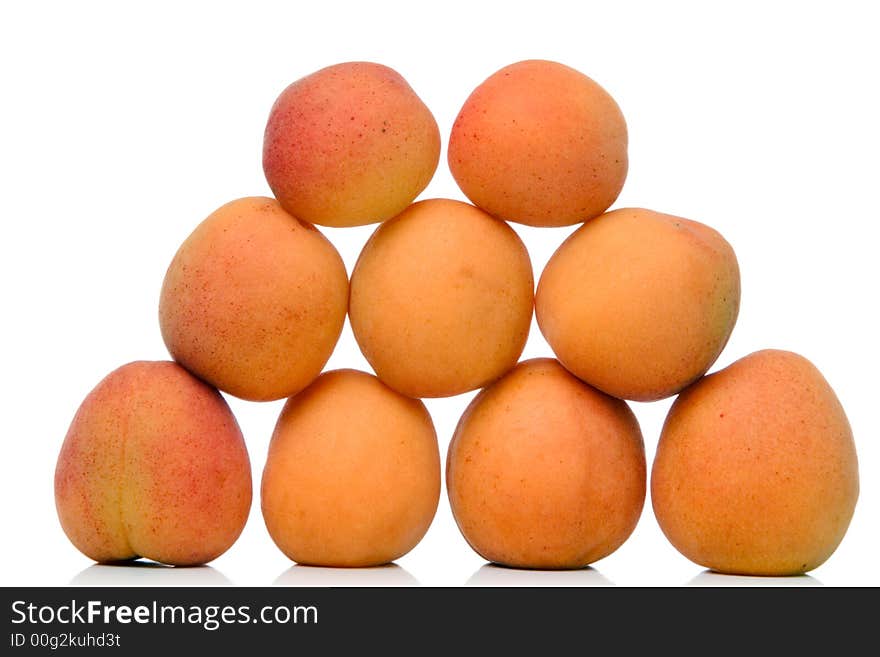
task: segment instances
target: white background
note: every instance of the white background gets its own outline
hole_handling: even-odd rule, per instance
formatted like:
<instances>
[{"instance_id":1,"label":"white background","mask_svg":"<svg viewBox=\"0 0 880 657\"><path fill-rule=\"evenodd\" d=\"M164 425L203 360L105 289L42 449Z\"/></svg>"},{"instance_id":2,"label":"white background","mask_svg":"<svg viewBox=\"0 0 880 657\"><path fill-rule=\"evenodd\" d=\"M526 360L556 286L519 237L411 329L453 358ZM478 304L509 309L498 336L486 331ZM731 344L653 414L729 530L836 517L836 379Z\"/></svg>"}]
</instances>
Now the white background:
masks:
<instances>
[{"instance_id":1,"label":"white background","mask_svg":"<svg viewBox=\"0 0 880 657\"><path fill-rule=\"evenodd\" d=\"M875 556L880 552L880 423L878 419L878 152L878 24L866 3L732 3L722 10L713 3L541 3L418 2L163 3L3 3L0 13L0 220L2 224L2 416L0 585L116 584L551 585L613 584L635 586L703 584L879 585ZM739 254L743 294L739 322L715 370L761 347L795 350L813 360L836 390L853 426L860 461L861 495L850 530L834 556L807 577L781 580L722 577L705 573L666 543L647 502L636 531L618 551L582 572L544 573L489 568L460 538L443 492L436 519L423 541L394 567L353 572L293 567L267 536L258 505L259 480L271 431L282 402L260 404L229 400L246 437L254 473L255 498L250 519L238 543L207 568L96 567L69 544L56 519L53 494L54 463L69 423L82 398L111 370L131 360L168 358L156 322L158 295L165 269L181 241L210 212L235 197L270 194L261 169L262 133L270 105L286 84L323 66L350 60L378 61L399 70L435 114L445 143L458 108L473 88L499 67L526 58L554 59L579 69L602 84L618 100L630 127L630 172L616 207L642 206L703 221L721 231ZM513 226L528 244L537 280L549 255L574 228L538 229ZM443 457L456 421L472 394L429 402ZM642 425L649 465L669 401L633 405ZM373 226L349 229L324 229L351 269ZM368 368L347 326L328 367ZM463 198L447 170L444 151L436 175L422 197ZM524 357L552 355L534 324Z\"/></svg>"}]
</instances>

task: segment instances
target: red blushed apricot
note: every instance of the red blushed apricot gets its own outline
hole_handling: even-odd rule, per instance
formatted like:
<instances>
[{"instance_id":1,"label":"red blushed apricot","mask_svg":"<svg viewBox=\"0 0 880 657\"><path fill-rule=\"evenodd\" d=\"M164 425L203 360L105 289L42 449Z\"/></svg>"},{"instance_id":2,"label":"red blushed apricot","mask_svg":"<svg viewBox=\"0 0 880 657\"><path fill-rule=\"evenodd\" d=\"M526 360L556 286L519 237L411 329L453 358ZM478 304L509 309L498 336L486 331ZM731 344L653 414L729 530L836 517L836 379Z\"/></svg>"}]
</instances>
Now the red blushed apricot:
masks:
<instances>
[{"instance_id":1,"label":"red blushed apricot","mask_svg":"<svg viewBox=\"0 0 880 657\"><path fill-rule=\"evenodd\" d=\"M187 565L207 563L226 551L240 535L248 516L252 495L249 459L238 424L221 394L173 362L131 362L109 374L84 400L72 422L59 454L55 476L55 499L61 525L71 542L85 555L101 563L145 557L168 564Z\"/></svg>"},{"instance_id":2,"label":"red blushed apricot","mask_svg":"<svg viewBox=\"0 0 880 657\"><path fill-rule=\"evenodd\" d=\"M705 567L724 573L772 576L794 575L810 571L825 562L840 544L851 520L859 493L858 463L851 429L839 399L819 371L806 358L787 351L767 350L754 353L688 387L672 405L661 434L651 475L652 502L657 521L670 542L687 558Z\"/></svg>"},{"instance_id":3,"label":"red blushed apricot","mask_svg":"<svg viewBox=\"0 0 880 657\"><path fill-rule=\"evenodd\" d=\"M583 222L604 212L615 200L623 187L628 167L626 122L616 102L600 85L576 70L553 61L529 60L510 65L495 73L476 88L464 103L452 128L448 150L449 167L460 188L475 205L496 217L533 226L562 226Z\"/></svg>"},{"instance_id":4,"label":"red blushed apricot","mask_svg":"<svg viewBox=\"0 0 880 657\"><path fill-rule=\"evenodd\" d=\"M265 130L263 150L263 167L266 178L274 194L284 208L299 219L324 226L355 226L383 221L401 212L429 183L438 164L440 149L440 135L434 116L399 73L383 65L366 62L348 62L324 68L293 83L282 92L272 107Z\"/></svg>"},{"instance_id":5,"label":"red blushed apricot","mask_svg":"<svg viewBox=\"0 0 880 657\"><path fill-rule=\"evenodd\" d=\"M312 225L300 221L285 212L274 198L250 197L228 202L205 219L180 246L167 270L160 295L159 318L163 340L174 359L196 375L225 392L244 399L259 401L281 399L302 390L318 376L340 336L348 304L348 279L342 259L331 243Z\"/></svg>"},{"instance_id":6,"label":"red blushed apricot","mask_svg":"<svg viewBox=\"0 0 880 657\"><path fill-rule=\"evenodd\" d=\"M553 359L536 359L521 362L508 374L482 391L470 404L458 424L448 450L446 476L448 496L456 522L469 545L487 560L512 567L548 569L580 568L611 554L627 539L635 528L645 501L646 469L643 441L636 418L625 402L605 395L575 378Z\"/></svg>"}]
</instances>

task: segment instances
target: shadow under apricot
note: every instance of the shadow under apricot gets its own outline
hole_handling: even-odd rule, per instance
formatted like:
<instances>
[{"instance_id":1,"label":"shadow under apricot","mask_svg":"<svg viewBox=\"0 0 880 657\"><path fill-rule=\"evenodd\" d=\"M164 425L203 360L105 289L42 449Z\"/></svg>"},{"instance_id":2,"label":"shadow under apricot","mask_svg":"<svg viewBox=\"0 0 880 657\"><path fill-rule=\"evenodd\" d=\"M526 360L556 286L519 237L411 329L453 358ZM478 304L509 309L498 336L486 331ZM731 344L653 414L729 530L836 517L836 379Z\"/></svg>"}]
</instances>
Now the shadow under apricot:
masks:
<instances>
[{"instance_id":1,"label":"shadow under apricot","mask_svg":"<svg viewBox=\"0 0 880 657\"><path fill-rule=\"evenodd\" d=\"M497 587L570 587L613 586L612 582L592 566L571 570L535 570L512 568L495 564L487 563L480 567L466 582L466 586Z\"/></svg>"},{"instance_id":2,"label":"shadow under apricot","mask_svg":"<svg viewBox=\"0 0 880 657\"><path fill-rule=\"evenodd\" d=\"M275 580L273 586L324 587L401 587L418 586L421 584L409 571L394 563L374 567L356 568L336 568L295 564L280 574Z\"/></svg>"},{"instance_id":3,"label":"shadow under apricot","mask_svg":"<svg viewBox=\"0 0 880 657\"><path fill-rule=\"evenodd\" d=\"M209 565L189 566L171 566L147 560L132 560L109 563L94 564L79 572L69 583L73 586L229 586L233 583L217 569Z\"/></svg>"},{"instance_id":4,"label":"shadow under apricot","mask_svg":"<svg viewBox=\"0 0 880 657\"><path fill-rule=\"evenodd\" d=\"M709 570L705 570L686 583L690 586L729 587L791 587L814 586L823 586L822 582L807 574L786 576L755 576L727 574Z\"/></svg>"}]
</instances>

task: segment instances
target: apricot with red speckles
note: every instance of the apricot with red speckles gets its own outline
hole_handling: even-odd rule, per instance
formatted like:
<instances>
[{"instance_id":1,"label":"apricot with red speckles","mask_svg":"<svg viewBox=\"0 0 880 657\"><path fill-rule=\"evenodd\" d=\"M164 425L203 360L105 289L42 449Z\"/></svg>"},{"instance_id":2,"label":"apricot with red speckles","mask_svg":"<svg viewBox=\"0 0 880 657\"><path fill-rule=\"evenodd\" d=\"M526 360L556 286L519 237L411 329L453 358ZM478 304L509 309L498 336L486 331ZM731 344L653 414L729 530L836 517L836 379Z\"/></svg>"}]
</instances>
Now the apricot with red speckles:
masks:
<instances>
[{"instance_id":1,"label":"apricot with red speckles","mask_svg":"<svg viewBox=\"0 0 880 657\"><path fill-rule=\"evenodd\" d=\"M284 208L299 219L320 225L341 227L381 222L401 212L427 186L437 167L440 150L440 134L433 115L402 76L391 68L371 62L347 62L324 68L293 83L282 92L272 107L265 130L263 150L263 168L269 186Z\"/></svg>"},{"instance_id":2,"label":"apricot with red speckles","mask_svg":"<svg viewBox=\"0 0 880 657\"><path fill-rule=\"evenodd\" d=\"M529 60L510 65L493 74L476 88L465 102L453 125L448 148L449 167L460 188L474 204L496 217L533 226L563 226L585 221L602 213L614 202L623 187L628 167L626 123L617 103L601 86L579 71L553 61Z\"/></svg>"},{"instance_id":3,"label":"apricot with red speckles","mask_svg":"<svg viewBox=\"0 0 880 657\"><path fill-rule=\"evenodd\" d=\"M144 557L175 566L208 563L227 550L241 534L250 510L252 489L249 459L240 429L222 395L174 363L138 361L120 367L101 381L83 401L70 426L57 461L55 477L55 499L61 526L76 548L99 563Z\"/></svg>"},{"instance_id":4,"label":"apricot with red speckles","mask_svg":"<svg viewBox=\"0 0 880 657\"><path fill-rule=\"evenodd\" d=\"M826 561L842 541L852 518L859 493L858 462L851 427L837 396L817 368L804 357L788 351L766 350L753 353L698 381L679 396L667 416L657 448L651 476L651 498L657 520L666 537L685 557L707 568L726 573L771 576L794 575L810 571Z\"/></svg>"},{"instance_id":5,"label":"apricot with red speckles","mask_svg":"<svg viewBox=\"0 0 880 657\"><path fill-rule=\"evenodd\" d=\"M279 399L298 393L319 375L340 336L348 304L348 280L343 261L331 243L312 225L298 220L283 210L274 198L250 197L229 202L206 218L181 245L168 268L161 291L159 309L160 328L166 345L174 359L193 373L223 391L247 400L264 401Z\"/></svg>"}]
</instances>

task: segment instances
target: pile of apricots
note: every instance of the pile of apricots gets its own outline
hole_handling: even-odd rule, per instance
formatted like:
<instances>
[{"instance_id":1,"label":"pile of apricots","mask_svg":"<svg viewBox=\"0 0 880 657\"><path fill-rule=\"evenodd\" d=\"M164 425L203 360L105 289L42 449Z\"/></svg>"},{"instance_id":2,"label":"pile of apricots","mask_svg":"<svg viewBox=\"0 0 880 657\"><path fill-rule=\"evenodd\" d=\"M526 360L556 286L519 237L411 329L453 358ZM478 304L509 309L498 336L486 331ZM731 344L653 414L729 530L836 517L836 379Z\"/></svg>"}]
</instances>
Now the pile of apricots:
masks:
<instances>
[{"instance_id":1,"label":"pile of apricots","mask_svg":"<svg viewBox=\"0 0 880 657\"><path fill-rule=\"evenodd\" d=\"M245 439L222 393L255 402L286 399L267 453L259 501L269 535L283 553L300 564L358 568L393 562L416 546L428 530L440 502L442 470L438 437L423 400L476 391L447 446L445 478L449 504L464 540L486 560L516 568L579 569L614 552L632 533L645 506L649 475L640 424L627 402L675 398L662 430L649 477L653 513L667 539L689 560L722 573L789 576L817 568L836 550L848 527L858 498L858 465L852 432L840 401L816 367L801 355L776 349L755 352L707 376L733 331L740 305L740 270L734 250L720 233L704 223L643 208L610 209L624 186L628 167L628 129L619 105L599 84L573 68L549 60L514 62L491 75L466 98L447 139L448 168L468 201L437 198L416 201L438 168L442 137L431 112L397 71L363 61L330 66L295 81L276 98L265 128L261 163L273 196L234 199L203 220L181 244L160 287L159 326L172 361L127 363L108 375L84 399L62 444L55 474L55 498L61 526L75 547L98 563L144 558L175 565L205 564L230 548L243 530L252 504L252 475ZM538 226L576 226L535 281L527 247L508 222ZM317 226L344 227L378 223L349 277L340 255ZM323 371L347 318L373 374L349 369ZM554 357L520 361L533 314Z\"/></svg>"}]
</instances>

